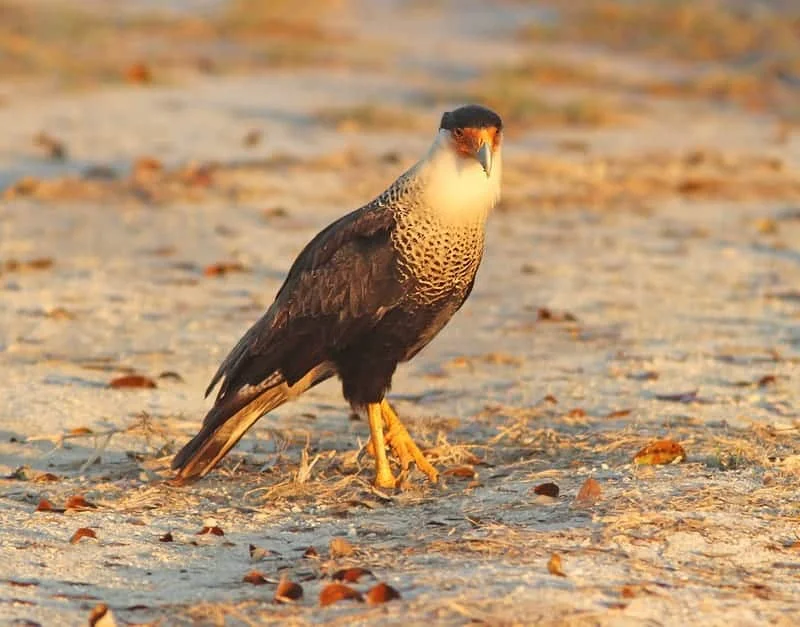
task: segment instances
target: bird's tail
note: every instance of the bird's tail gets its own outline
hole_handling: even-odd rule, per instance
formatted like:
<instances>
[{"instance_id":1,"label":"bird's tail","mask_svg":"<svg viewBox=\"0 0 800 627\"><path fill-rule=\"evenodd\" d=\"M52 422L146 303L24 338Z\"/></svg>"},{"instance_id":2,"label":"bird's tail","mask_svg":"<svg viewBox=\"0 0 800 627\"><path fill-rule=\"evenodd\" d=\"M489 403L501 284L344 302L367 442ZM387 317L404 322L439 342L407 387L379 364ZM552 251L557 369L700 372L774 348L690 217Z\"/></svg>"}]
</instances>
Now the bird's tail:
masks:
<instances>
[{"instance_id":1,"label":"bird's tail","mask_svg":"<svg viewBox=\"0 0 800 627\"><path fill-rule=\"evenodd\" d=\"M286 402L290 397L290 388L284 382L261 393L250 400L243 400L234 398L227 402L218 402L209 412L199 433L180 450L173 460L172 468L179 471L173 482L179 485L204 476L213 469L246 432L261 416Z\"/></svg>"},{"instance_id":2,"label":"bird's tail","mask_svg":"<svg viewBox=\"0 0 800 627\"><path fill-rule=\"evenodd\" d=\"M180 485L193 479L202 477L212 470L260 417L333 375L334 371L330 363L324 362L311 369L304 377L290 385L276 372L258 387L242 388L236 395L219 398L204 420L203 425L199 433L182 448L173 459L172 468L178 472L172 483Z\"/></svg>"}]
</instances>

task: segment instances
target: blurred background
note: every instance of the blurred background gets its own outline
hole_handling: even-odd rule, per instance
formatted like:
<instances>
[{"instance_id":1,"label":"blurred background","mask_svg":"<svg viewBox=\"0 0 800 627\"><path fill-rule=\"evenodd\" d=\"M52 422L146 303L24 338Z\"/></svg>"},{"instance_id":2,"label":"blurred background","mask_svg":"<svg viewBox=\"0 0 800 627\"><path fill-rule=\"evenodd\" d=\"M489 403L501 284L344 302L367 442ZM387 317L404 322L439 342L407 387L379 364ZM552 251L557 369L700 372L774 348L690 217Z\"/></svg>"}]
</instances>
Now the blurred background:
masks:
<instances>
[{"instance_id":1,"label":"blurred background","mask_svg":"<svg viewBox=\"0 0 800 627\"><path fill-rule=\"evenodd\" d=\"M791 624L798 612L797 553L800 384L800 1L791 0L0 0L0 544L6 569L21 581L0 580L0 612L27 624L85 624L89 606L102 600L130 623L221 624L227 612L242 624L315 624L329 538L348 535L364 563L398 588L406 601L381 608L347 607L386 624L475 622L590 625L663 624L666 616L707 625ZM201 394L221 359L268 306L298 251L323 226L374 197L427 151L444 110L469 101L492 106L505 120L502 203L490 218L486 253L471 299L424 353L398 371L390 398L446 481L441 491L413 478L408 493L376 497L356 456L368 430L349 415L333 380L261 420L209 478L183 491L165 486L172 454L195 432L209 404ZM101 506L80 514L100 541L69 544L74 528L34 509L42 497L57 505L77 493ZM279 606L241 579L255 565L270 576L288 573L308 588L304 604ZM682 443L689 462L655 469L638 465L636 451L663 437ZM226 529L222 546L197 544L209 513ZM589 510L573 499L590 476L603 495ZM267 546L267 560L252 566L242 546ZM544 480L556 483L556 499L531 489ZM545 566L561 553L567 578ZM321 550L322 561L302 558L309 545Z\"/></svg>"},{"instance_id":2,"label":"blurred background","mask_svg":"<svg viewBox=\"0 0 800 627\"><path fill-rule=\"evenodd\" d=\"M620 146L631 136L651 130L653 147L682 140L679 127L698 110L723 114L736 110L762 116L776 143L789 141L800 118L800 8L790 0L579 0L567 3L544 0L439 1L389 0L310 0L306 2L243 0L0 0L0 108L28 99L70 98L89 92L117 93L128 85L129 108L121 112L118 100L65 101L60 117L14 118L0 141L0 188L12 187L22 175L71 173L97 175L128 172L143 153L169 163L231 159L307 149L309 142L328 148L359 133L400 135L391 146L402 154L404 136L430 133L442 108L467 101L480 101L501 111L516 145L530 150L555 137L565 152L585 152L594 144ZM180 88L194 90L192 105L200 133L181 133L171 121L185 114L176 100L172 110L162 104L155 122L147 106L153 99L134 94L132 88L164 94ZM228 113L251 127L233 138L212 112L230 102ZM128 127L149 137L124 138ZM89 136L79 134L82 125L92 126ZM687 102L676 115L674 101ZM257 75L259 81L236 80Z\"/></svg>"}]
</instances>

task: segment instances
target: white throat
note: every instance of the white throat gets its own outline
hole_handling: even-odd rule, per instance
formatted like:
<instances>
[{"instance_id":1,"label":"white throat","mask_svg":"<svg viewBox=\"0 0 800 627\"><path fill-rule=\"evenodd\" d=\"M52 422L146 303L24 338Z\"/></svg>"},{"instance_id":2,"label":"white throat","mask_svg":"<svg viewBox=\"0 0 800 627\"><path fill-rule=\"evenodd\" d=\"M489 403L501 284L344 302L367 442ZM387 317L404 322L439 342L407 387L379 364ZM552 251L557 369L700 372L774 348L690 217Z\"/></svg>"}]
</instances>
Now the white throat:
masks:
<instances>
[{"instance_id":1,"label":"white throat","mask_svg":"<svg viewBox=\"0 0 800 627\"><path fill-rule=\"evenodd\" d=\"M478 161L458 154L452 146L449 131L440 130L426 157L416 165L414 173L423 178L424 204L441 220L451 223L473 223L484 220L499 199L501 190L502 161L500 149L495 153L489 177Z\"/></svg>"}]
</instances>

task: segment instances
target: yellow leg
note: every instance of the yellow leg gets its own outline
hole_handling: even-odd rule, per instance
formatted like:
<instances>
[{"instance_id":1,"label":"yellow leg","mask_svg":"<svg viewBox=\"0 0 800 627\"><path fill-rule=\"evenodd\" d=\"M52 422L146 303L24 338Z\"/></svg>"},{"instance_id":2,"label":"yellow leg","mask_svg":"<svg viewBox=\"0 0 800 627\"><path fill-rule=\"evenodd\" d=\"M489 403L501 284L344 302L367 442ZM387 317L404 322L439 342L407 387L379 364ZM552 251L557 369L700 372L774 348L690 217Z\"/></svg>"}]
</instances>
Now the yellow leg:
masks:
<instances>
[{"instance_id":1,"label":"yellow leg","mask_svg":"<svg viewBox=\"0 0 800 627\"><path fill-rule=\"evenodd\" d=\"M383 417L380 404L368 404L368 417L371 436L371 442L375 457L375 464L376 470L375 485L382 488L394 488L396 484L396 480L391 471L386 453L383 429Z\"/></svg>"},{"instance_id":2,"label":"yellow leg","mask_svg":"<svg viewBox=\"0 0 800 627\"><path fill-rule=\"evenodd\" d=\"M402 468L405 472L413 460L417 466L434 484L438 479L438 472L426 459L409 434L397 415L385 399L380 402L380 410L387 429L385 440L400 460Z\"/></svg>"}]
</instances>

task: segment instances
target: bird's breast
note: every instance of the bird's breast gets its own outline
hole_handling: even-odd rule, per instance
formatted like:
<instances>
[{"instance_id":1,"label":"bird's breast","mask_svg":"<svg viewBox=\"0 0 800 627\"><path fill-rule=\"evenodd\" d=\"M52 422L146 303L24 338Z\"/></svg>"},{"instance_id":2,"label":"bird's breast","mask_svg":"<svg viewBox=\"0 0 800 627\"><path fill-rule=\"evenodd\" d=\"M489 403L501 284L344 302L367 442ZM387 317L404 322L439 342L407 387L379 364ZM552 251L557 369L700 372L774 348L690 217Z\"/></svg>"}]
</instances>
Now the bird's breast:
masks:
<instances>
[{"instance_id":1,"label":"bird's breast","mask_svg":"<svg viewBox=\"0 0 800 627\"><path fill-rule=\"evenodd\" d=\"M434 214L409 212L398 217L398 224L393 236L400 274L409 283L410 297L422 302L433 302L457 294L465 292L473 281L483 255L485 222L480 220L455 224L438 220Z\"/></svg>"}]
</instances>

